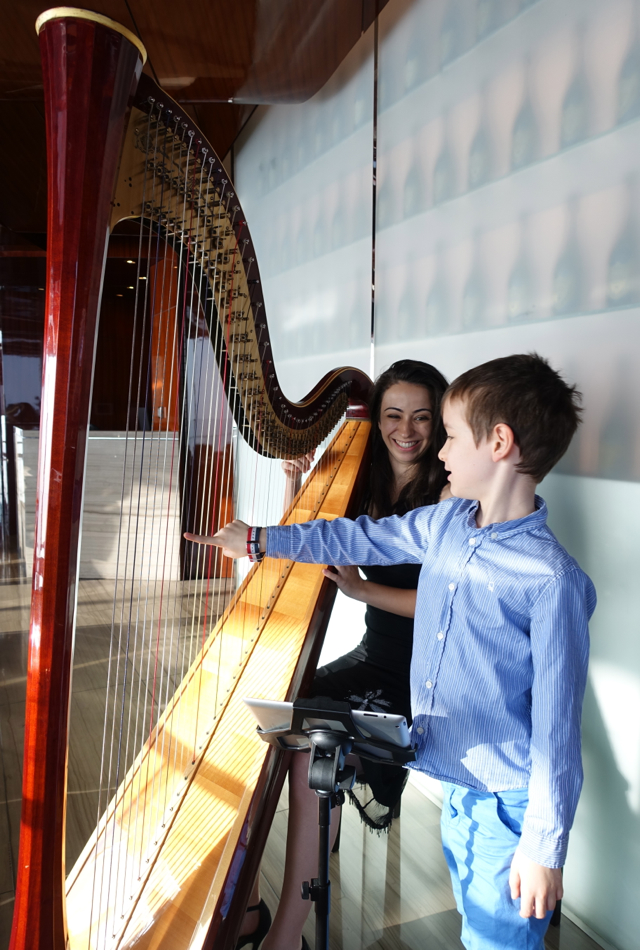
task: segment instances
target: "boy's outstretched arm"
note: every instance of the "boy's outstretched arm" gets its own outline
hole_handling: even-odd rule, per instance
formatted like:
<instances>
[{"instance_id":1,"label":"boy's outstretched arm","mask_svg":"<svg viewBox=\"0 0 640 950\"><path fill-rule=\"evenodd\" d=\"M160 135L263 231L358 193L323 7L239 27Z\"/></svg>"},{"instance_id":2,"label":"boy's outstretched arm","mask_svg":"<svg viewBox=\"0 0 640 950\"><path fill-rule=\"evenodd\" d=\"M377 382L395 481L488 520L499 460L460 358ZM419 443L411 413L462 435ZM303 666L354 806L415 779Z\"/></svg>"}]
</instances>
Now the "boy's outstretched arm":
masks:
<instances>
[{"instance_id":1,"label":"boy's outstretched arm","mask_svg":"<svg viewBox=\"0 0 640 950\"><path fill-rule=\"evenodd\" d=\"M551 868L538 864L517 849L512 861L509 879L512 899L521 898L520 916L524 918L535 917L543 919L548 912L554 909L557 901L563 898L562 872L560 868Z\"/></svg>"},{"instance_id":2,"label":"boy's outstretched arm","mask_svg":"<svg viewBox=\"0 0 640 950\"><path fill-rule=\"evenodd\" d=\"M402 517L392 516L377 521L365 515L356 519L338 518L330 521L320 520L291 525L262 528L259 540L260 550L270 556L311 563L327 563L336 565L422 563L431 532L431 524L440 506L435 505L411 511ZM197 543L214 545L223 549L225 555L236 558L246 556L249 526L240 521L234 521L211 537L185 533L186 539Z\"/></svg>"}]
</instances>

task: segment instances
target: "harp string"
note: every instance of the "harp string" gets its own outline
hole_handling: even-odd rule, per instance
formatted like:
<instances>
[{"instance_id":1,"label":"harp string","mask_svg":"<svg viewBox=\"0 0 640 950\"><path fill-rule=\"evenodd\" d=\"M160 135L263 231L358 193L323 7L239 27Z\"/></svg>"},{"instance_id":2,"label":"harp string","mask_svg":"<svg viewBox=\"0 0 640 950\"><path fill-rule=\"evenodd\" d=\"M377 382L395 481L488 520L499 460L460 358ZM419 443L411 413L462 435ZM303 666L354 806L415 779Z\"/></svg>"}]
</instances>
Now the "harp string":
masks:
<instances>
[{"instance_id":1,"label":"harp string","mask_svg":"<svg viewBox=\"0 0 640 950\"><path fill-rule=\"evenodd\" d=\"M155 548L156 568L154 576L151 620L156 632L156 650L147 650L147 685L150 678L149 668L152 652L154 660L153 684L149 728L149 738L152 734L154 702L158 690L158 704L162 704L163 680L165 672L166 634L169 615L175 611L175 604L170 611L174 550L172 546L169 557L169 577L167 577L167 552L175 515L171 515L173 469L175 454L175 433L169 428L171 404L169 399L169 413L163 413L165 397L164 385L160 388L156 382L162 352L168 355L174 353L170 346L168 322L164 319L165 304L164 295L168 256L166 247L162 256L162 270L159 272L161 237L157 232L153 239L156 244L156 262L151 289L151 313L153 321L159 325L156 329L156 352L151 379L146 391L151 391L151 438L158 424L156 467L160 469L160 455L162 449L162 470L160 480L160 503L152 505L153 517L157 509L163 528L161 543ZM154 296L161 273L160 307L155 306ZM136 826L132 838L136 841L139 816L139 796L136 807ZM155 475L154 496L158 490L158 474ZM161 679L157 684L158 664L160 660ZM168 689L171 671L167 670L166 682ZM168 488L167 483L167 460L169 456ZM169 360L169 366L172 373L173 360ZM165 636L160 639L164 624ZM155 533L152 527L151 541ZM162 562L160 570L160 557L162 553ZM140 740L147 731L146 726ZM161 590L158 596L158 584ZM167 359L164 363L166 372Z\"/></svg>"},{"instance_id":2,"label":"harp string","mask_svg":"<svg viewBox=\"0 0 640 950\"><path fill-rule=\"evenodd\" d=\"M158 626L155 655L153 682L151 698L151 710L149 720L149 743L151 743L153 733L156 691L157 668L160 645L159 637L160 631L160 626ZM183 305L182 328L178 361L180 367L183 363L183 355L184 345L187 333L187 310L186 297L188 283L185 279L185 298ZM171 493L175 460L175 436L172 442L172 452L169 479L169 497ZM187 241L187 254L186 275L188 278L191 248L190 237ZM163 566L161 589L161 601L159 611L160 613L162 608L162 597L164 582L164 564ZM147 804L147 791L145 791L143 822ZM191 287L191 315L193 312L193 287ZM196 172L197 151L193 165L193 176ZM190 235L192 230L193 212L191 208L191 218L189 230ZM155 789L155 769L154 771L154 780L151 791L153 796ZM178 386L175 390L176 404L178 404ZM192 414L189 413L189 425L190 427ZM188 167L185 176L185 186L188 172ZM186 185L185 187L185 203L186 201ZM187 441L189 438L189 432L187 432Z\"/></svg>"},{"instance_id":3,"label":"harp string","mask_svg":"<svg viewBox=\"0 0 640 950\"><path fill-rule=\"evenodd\" d=\"M176 585L171 597L171 580L174 574L175 546L171 547L169 559L169 578L166 577L167 557L171 528L171 474L165 502L165 492L169 438L171 432L171 458L169 464L171 473L175 455L175 430L170 429L175 355L177 344L176 336L177 328L174 320L173 327L164 314L169 310L165 301L165 289L167 285L167 270L172 278L173 258L169 256L169 249L157 229L155 240L157 249L152 291L155 295L160 276L160 304L157 308L154 301L151 308L154 321L159 323L156 332L157 343L152 382L152 433L158 423L158 466L161 446L163 447L160 512L166 510L162 565L160 576L161 593L158 611L156 640L160 643L160 635L164 621L165 634L162 640L161 680L159 687L159 705L166 704L170 680L170 665L166 671L166 686L164 704L162 698L163 678L165 674L165 662L169 617L175 617L179 591ZM165 398L164 378L161 386L156 380L162 353L166 354L163 360L164 373L169 369L168 397ZM168 655L172 655L174 622L169 640ZM155 606L155 592L158 582L158 573L156 569L152 602ZM168 588L166 598L171 607L163 612L166 588ZM164 186L163 182L159 202L162 207ZM157 672L158 652L156 650L156 669L154 676ZM169 295L171 291L171 278L168 283ZM165 411L165 403L170 407ZM155 556L159 558L159 548ZM164 251L160 256L161 245Z\"/></svg>"},{"instance_id":4,"label":"harp string","mask_svg":"<svg viewBox=\"0 0 640 950\"><path fill-rule=\"evenodd\" d=\"M161 314L167 313L167 317L164 321L167 341L165 351L168 355L169 375L166 400L163 386L156 386L156 391L162 390L162 402L167 404L169 408L166 413L158 413L159 422L158 427L160 432L171 432L172 464L175 451L176 431L170 429L172 417L171 409L174 401L174 387L177 391L177 381L175 377L176 354L178 350L178 321L169 319L171 311L171 296L173 289L173 270L178 268L174 262L175 256L168 244L163 258L162 271L162 282L163 294ZM175 638L175 657L167 664L166 684L164 698L159 701L164 708L168 703L171 684L171 671L173 663L173 681L177 682L180 647L181 612L182 602L180 583L174 579L169 642L166 652L171 659L174 652L175 619L178 614L178 634ZM171 733L168 734L169 746L166 752L167 730L163 730L159 756L161 763L167 755L167 769L164 778L166 783L169 779L169 768L171 749ZM164 660L169 618L165 615L165 635L163 639L163 661L161 671L164 676ZM169 302L166 306L164 299L164 287L168 283ZM165 579L165 565L163 562L162 585L168 583ZM166 459L167 451L165 446L164 472L166 477ZM173 568L174 547L171 553L171 568ZM169 509L171 495L170 491L166 509ZM164 371L167 372L167 358L164 362ZM158 333L159 346L162 342L162 337ZM162 625L158 620L158 635ZM176 414L174 409L173 418L174 427ZM178 513L182 517L183 505ZM161 784L162 772L158 777ZM166 280L168 270L170 280ZM173 578L173 569L169 572ZM166 539L165 546L169 545Z\"/></svg>"},{"instance_id":5,"label":"harp string","mask_svg":"<svg viewBox=\"0 0 640 950\"><path fill-rule=\"evenodd\" d=\"M146 233L142 219L139 228L139 249L136 278L135 311L141 304L142 318L142 348L139 361L135 403L136 419L133 442L133 463L131 472L130 511L134 509L132 554L129 571L129 546L131 542L128 536L122 588L126 590L129 576L128 606L118 740L115 790L120 787L120 775L126 775L130 758L129 751L132 735L132 718L135 709L133 728L133 753L135 753L135 737L144 726L144 713L140 724L140 705L146 641L146 623L140 624L140 599L142 590L143 568L139 568L140 555L143 551L147 525L149 490L145 492L144 512L141 516L145 464L150 450L148 430L148 395L149 365L152 355L149 345L145 368L144 347L149 332L148 325L152 319L149 313L149 264L152 254L151 235ZM126 880L128 865L126 845L123 852L123 842L127 833L125 818L126 800L134 794L132 787L128 796L124 794L121 804L121 821L113 821L113 830L106 900L109 907L113 889L115 902ZM138 701L134 702L134 681L137 666ZM127 705L128 709L126 735L123 748L124 718ZM140 409L142 409L142 439L137 438L140 427ZM155 196L155 181L151 180L152 200ZM146 275L140 272L146 259ZM144 279L143 291L140 295L140 282ZM140 404L144 384L144 401ZM154 142L157 151L157 133ZM145 175L145 192L148 181ZM141 253L146 243L145 253Z\"/></svg>"},{"instance_id":6,"label":"harp string","mask_svg":"<svg viewBox=\"0 0 640 950\"><path fill-rule=\"evenodd\" d=\"M145 497L144 537L141 546L143 557L147 547L155 550L155 571L151 598L150 596L152 558L147 558L144 601L143 634L140 655L141 667L139 673L136 703L131 700L136 709L135 741L131 757L132 760L146 733L147 704L140 699L149 684L151 658L154 653L154 668L157 677L158 648L153 652L152 638L156 623L161 630L162 625L166 563L166 539L170 524L171 478L166 489L166 465L169 436L160 430L154 439L155 421L158 417L157 391L152 382L157 374L159 350L162 344L161 332L157 333L155 355L153 351L154 326L158 318L158 308L162 317L163 305L157 308L155 299L161 246L159 237L142 217L140 227L147 240L146 307L149 313L148 354L144 388L143 435L154 446L155 470L150 466L148 470ZM139 823L144 827L145 813L140 818L140 785L144 776L146 788L151 757L147 757L146 768L138 771L138 786L133 822L133 841L139 836ZM163 514L165 491L168 499L164 545L160 530L154 545L156 510ZM131 808L127 827L125 830L123 801L123 819L120 826L123 836L131 835ZM123 877L123 887L127 882L129 848L124 846L125 867ZM138 596L139 601L142 591L142 573L141 569ZM159 562L161 551L163 559L162 571L159 577ZM151 723L153 718L153 701L148 714ZM160 458L163 446L162 475L160 479ZM148 513L150 497L152 501L150 526ZM153 284L150 280L152 261L154 259ZM152 196L155 204L155 180L152 187ZM160 187L160 205L164 186L163 182ZM158 604L158 582L161 590ZM146 674L143 668L146 654ZM172 456L176 450L172 444ZM151 613L148 617L149 601ZM142 482L143 471L139 474ZM153 481L153 491L149 488Z\"/></svg>"},{"instance_id":7,"label":"harp string","mask_svg":"<svg viewBox=\"0 0 640 950\"><path fill-rule=\"evenodd\" d=\"M132 396L134 384L134 362L132 358L130 367L125 425L125 440L121 488L119 525L116 556L116 563L106 690L105 695L105 720L102 744L96 827L100 828L101 818L113 786L117 787L117 782L112 784L114 746L115 714L122 648L123 616L125 589L122 590L122 607L119 625L117 620L119 580L122 549L122 529L125 521L129 529L131 520L131 508L125 520L125 497L129 448L129 430L130 426L129 409L132 403ZM139 281L135 281L132 357L135 350L135 342L137 338ZM109 747L108 766L105 773L105 758L107 747L110 702L112 695L112 681L115 678L115 690L113 694L113 711ZM101 863L102 871L100 875L98 907L102 907L103 901L106 865L105 855ZM142 245L142 233L140 233L136 277L140 277L140 268ZM95 895L98 875L98 862L94 864L93 883L93 892ZM151 116L148 116L146 138L148 147L150 138ZM113 671L114 661L114 644L116 640L116 626L118 627L117 646L115 653L115 676ZM94 905L92 900L89 933L93 925ZM146 200L146 175L143 182L143 200ZM125 564L128 559L128 529L125 558ZM106 778L106 796L104 795Z\"/></svg>"},{"instance_id":8,"label":"harp string","mask_svg":"<svg viewBox=\"0 0 640 950\"><path fill-rule=\"evenodd\" d=\"M197 463L195 491L197 510L201 507L203 487L200 480L206 475L210 481L212 476L209 463L211 452L211 398L206 428L207 436L205 442L200 441L201 432L198 423L200 399L209 391L209 371L211 367L211 358L207 361L204 380L202 376L205 350L204 346L197 347L200 338L201 302L202 290L205 278L203 273L204 257L204 242L196 229L193 274L190 278L191 284L191 328L193 357L192 362L192 385L191 394L194 404L189 417L196 420L193 442L193 467ZM205 613L203 624L203 647L206 637L206 627L211 575L211 561L210 558L206 574ZM196 757L198 698L196 705L196 724L194 730L192 764ZM201 165L199 194L202 194L202 182L205 166L204 161ZM200 243L202 247L202 257L197 268L198 261L196 257ZM203 444L204 448L205 470L201 461ZM200 216L197 217L197 230L200 226ZM200 681L202 676L202 662L199 673ZM199 364L196 370L196 360Z\"/></svg>"},{"instance_id":9,"label":"harp string","mask_svg":"<svg viewBox=\"0 0 640 950\"><path fill-rule=\"evenodd\" d=\"M127 740L124 752L124 773L135 754L138 743L137 735L144 731L144 715L140 718L141 697L143 690L145 652L147 663L147 683L150 654L150 645L147 641L148 633L152 628L155 599L155 585L150 599L151 557L147 561L145 578L145 552L149 535L152 543L155 529L159 454L160 444L153 439L153 426L150 422L149 389L149 375L154 355L150 341L144 373L144 360L140 361L138 392L144 391L143 406L139 396L135 402L139 412L142 408L142 420L137 420L135 440L142 421L142 446L139 477L137 513L141 508L141 500L144 495L144 509L141 520L137 514L135 524L134 555L132 561L131 598L136 600L134 621L132 606L128 626L133 622L135 629L132 657L127 656L127 665L131 665L131 688L129 694ZM137 275L139 280L145 280L142 306L146 321L149 313L149 330L143 334L143 342L152 332L155 289L150 282L152 260L157 262L159 250L157 243L155 249L152 235L140 223L140 245L146 242L146 254L139 257L139 270L146 259L146 273ZM117 857L122 855L122 838L125 834L124 812L125 800L122 804L123 820L119 824L120 838ZM119 860L115 882L116 894L119 888L120 862ZM124 882L127 876L127 858L122 873ZM137 672L137 696L135 702L133 692ZM132 714L135 707L135 720L132 728ZM156 544L156 562L160 545ZM152 196L155 191L155 182L152 182ZM145 466L147 470L146 485L144 481ZM151 419L155 413L151 406ZM151 498L151 515L148 510ZM149 488L154 482L153 493Z\"/></svg>"},{"instance_id":10,"label":"harp string","mask_svg":"<svg viewBox=\"0 0 640 950\"><path fill-rule=\"evenodd\" d=\"M213 475L213 496L211 500L211 522L208 517L206 526L212 534L215 527L215 521L216 513L221 512L224 483L220 485L220 476L224 476L224 456L222 448L223 435L222 402L220 397L220 412L218 416L217 437L217 450L214 454L215 464ZM207 552L207 580L202 628L202 649L206 643L211 571L213 565L214 577L222 572L219 569L221 555L218 550L210 547ZM193 757L195 761L199 721L199 712L202 683L202 675L203 669L201 664L199 673L198 696L194 726L193 747ZM228 365L225 361L223 373L222 386L218 388L218 394L225 391L225 386L227 379ZM227 331L227 352L229 344L230 331ZM224 497L228 497L228 480L226 480L227 492ZM211 434L211 425L208 429L208 439ZM216 438L214 430L213 438ZM207 462L209 455L207 451Z\"/></svg>"},{"instance_id":11,"label":"harp string","mask_svg":"<svg viewBox=\"0 0 640 950\"><path fill-rule=\"evenodd\" d=\"M191 412L190 411L189 416L190 420L193 419L194 415L197 413ZM192 302L191 309L192 314L196 312L196 308L194 307ZM196 375L192 375L192 379L195 384ZM185 318L185 325L186 323L186 316ZM210 572L206 572L209 574L210 576ZM190 263L190 261L187 262Z\"/></svg>"},{"instance_id":12,"label":"harp string","mask_svg":"<svg viewBox=\"0 0 640 950\"><path fill-rule=\"evenodd\" d=\"M149 429L147 424L149 416L148 394L149 392L149 364L147 364L147 370L144 389L145 393L143 421L143 431L142 440L144 449L147 442L151 441L151 448L153 445L153 429ZM142 234L147 238L147 280L145 283L145 293L144 308L145 320L148 309L150 265L152 258L152 239L150 233L144 231L144 227L141 228ZM131 694L129 700L129 706L130 710L135 704L136 710L136 719L134 731L134 735L143 735L145 727L145 719L147 712L146 706L143 704L143 714L140 721L140 701L135 702ZM147 654L147 674L146 681L148 684L148 667L150 659L150 652L149 647L146 643L146 628L152 629L152 622L148 621L145 613L143 628L143 636L140 648L140 664L144 663L145 650ZM142 578L142 571L138 571L138 559L137 556L133 559L133 580L130 593L134 594L135 588L135 583L139 572L138 591L138 601L140 596ZM133 759L141 741L139 738L134 744L131 756L128 755L128 749L125 752L124 772L129 764L129 759ZM143 685L142 681L143 677L143 668L142 664L138 670L138 701L140 696ZM150 493L147 487L146 498L146 515L144 523L145 533L148 526L148 506ZM137 549L140 544L139 533L140 523L137 518L136 523L135 545L137 554ZM152 512L151 534L153 534L155 515L155 507ZM125 833L124 820L120 826L121 837ZM137 445L138 439L138 432L139 426L136 426L136 430L134 440ZM138 809L136 809L135 824L136 829L139 818ZM156 545L156 561L160 550L161 544ZM166 460L166 451L168 443L166 436L164 440L165 456ZM156 605L155 596L151 598L153 611ZM132 670L132 677L135 670L135 657L138 649L134 649L134 670ZM138 787L142 778L142 769L138 776ZM136 398L136 405L140 407L140 399ZM122 805L123 815L126 801L123 801ZM140 478L145 468L141 465ZM160 449L161 442L158 442L155 448ZM145 545L144 538L141 547L144 551ZM123 582L123 586L126 585L126 572ZM138 610L137 625L138 626L140 619ZM152 415L155 416L155 406L152 410ZM144 364L141 361L140 366L141 372ZM139 380L138 389L140 393L141 384ZM145 332L142 339L146 339L147 335ZM139 261L141 262L143 258L140 254ZM148 595L149 588L147 584L146 589ZM135 472L135 467L132 473L132 479ZM163 438L160 432L159 439ZM152 357L151 350L148 355ZM158 452L156 458L159 458L159 450ZM157 586L157 573L155 583ZM119 848L120 854L123 848ZM133 787L130 792L133 794ZM141 226L145 223L141 221ZM162 489L164 492L164 484ZM150 475L152 470L149 470Z\"/></svg>"},{"instance_id":13,"label":"harp string","mask_svg":"<svg viewBox=\"0 0 640 950\"><path fill-rule=\"evenodd\" d=\"M185 278L183 254L179 250L176 255L176 247L180 245L179 233L184 231L184 217L178 229L174 229L171 239L171 246L177 263L172 266L177 272L175 286L175 304L170 304L174 312L173 327L176 334L180 330L172 351L169 392L167 401L170 407L173 403L173 424L178 426L178 454L180 458L184 450L181 430L183 423L179 399L179 385L186 328L186 312L180 306L180 287ZM180 603L178 614L178 630L176 640L176 649L174 669L174 679L176 683L180 680L180 672L184 673L184 660L185 644L181 641L182 613L184 609L183 597L176 584L176 595ZM173 733L170 729L168 738L169 746L167 753L167 767L165 779L168 791ZM174 745L174 773L179 767L177 761L178 749ZM175 138L172 138L171 168L174 168L174 156ZM160 756L164 755L166 737L163 731L163 743ZM183 494L180 512L183 518L185 502ZM166 427L170 424L171 415L167 414ZM172 444L175 448L176 434L174 429ZM187 432L183 441L188 445L189 433ZM170 292L174 294L173 285L170 282ZM178 668L182 662L182 671Z\"/></svg>"},{"instance_id":14,"label":"harp string","mask_svg":"<svg viewBox=\"0 0 640 950\"><path fill-rule=\"evenodd\" d=\"M153 734L156 723L156 708L159 715L156 703L158 665L161 649L160 642L166 563L165 557L160 582L161 591L155 647L153 676L149 670L147 682L152 681L151 692L151 707L149 713L148 745L149 751L146 760L146 776L142 800L141 835L134 834L134 842L139 836L139 847L138 864L142 865L145 836L151 833L154 822L153 802L157 802L156 791L156 783L160 778L157 767L158 745L152 743ZM181 310L178 355L178 367L183 366L185 345L190 327L190 314L193 310L193 287L190 288L189 275L191 260L191 247L192 219L186 229L184 218L191 151L187 147L187 163L183 185L184 194L182 230L187 232L185 274L183 282L184 288ZM169 473L169 482L168 495L170 504L176 464L176 433L174 428ZM181 418L179 402L179 389L175 385L169 395L169 406L175 400L174 420ZM190 430L192 413L188 411L186 440L188 446L190 440ZM136 802L136 824L140 805L140 795ZM169 530L169 523L167 519L167 537ZM152 777L149 784L149 773L150 769ZM192 165L195 174L196 161ZM167 432L170 417L167 418ZM183 431L180 425L178 431ZM184 491L182 495L184 504ZM187 392L187 404L189 400Z\"/></svg>"}]
</instances>

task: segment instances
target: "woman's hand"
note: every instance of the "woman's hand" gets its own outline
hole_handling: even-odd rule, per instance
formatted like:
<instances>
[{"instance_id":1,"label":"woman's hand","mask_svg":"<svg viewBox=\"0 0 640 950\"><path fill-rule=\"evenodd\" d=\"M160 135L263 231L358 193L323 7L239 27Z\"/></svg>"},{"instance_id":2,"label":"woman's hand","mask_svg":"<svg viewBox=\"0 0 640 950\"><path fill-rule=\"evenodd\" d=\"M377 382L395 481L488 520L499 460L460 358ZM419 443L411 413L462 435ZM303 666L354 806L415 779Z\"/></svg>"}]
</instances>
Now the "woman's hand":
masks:
<instances>
[{"instance_id":1,"label":"woman's hand","mask_svg":"<svg viewBox=\"0 0 640 950\"><path fill-rule=\"evenodd\" d=\"M365 597L365 593L367 586L367 582L361 578L357 567L353 566L332 566L323 570L323 575L336 583L337 587L347 596L359 601L366 602Z\"/></svg>"},{"instance_id":2,"label":"woman's hand","mask_svg":"<svg viewBox=\"0 0 640 950\"><path fill-rule=\"evenodd\" d=\"M336 583L338 587L346 596L366 604L406 618L411 618L415 617L416 590L395 588L362 579L356 566L331 566L323 570L323 575Z\"/></svg>"},{"instance_id":3,"label":"woman's hand","mask_svg":"<svg viewBox=\"0 0 640 950\"><path fill-rule=\"evenodd\" d=\"M292 504L296 495L300 489L302 474L308 471L312 466L315 455L315 449L296 459L283 461L282 466L286 479L284 498L284 512L286 513Z\"/></svg>"},{"instance_id":4,"label":"woman's hand","mask_svg":"<svg viewBox=\"0 0 640 950\"><path fill-rule=\"evenodd\" d=\"M296 480L304 473L311 469L315 456L315 449L298 458L291 460L283 460L282 467L287 479Z\"/></svg>"}]
</instances>

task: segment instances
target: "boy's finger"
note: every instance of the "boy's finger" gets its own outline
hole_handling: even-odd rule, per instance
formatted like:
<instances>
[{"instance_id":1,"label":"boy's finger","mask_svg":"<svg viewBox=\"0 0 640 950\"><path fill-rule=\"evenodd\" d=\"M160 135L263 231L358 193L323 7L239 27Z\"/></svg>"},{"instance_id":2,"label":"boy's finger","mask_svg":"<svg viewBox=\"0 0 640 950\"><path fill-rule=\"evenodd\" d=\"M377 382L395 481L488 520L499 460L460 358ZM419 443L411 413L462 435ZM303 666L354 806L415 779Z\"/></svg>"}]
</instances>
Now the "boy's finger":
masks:
<instances>
[{"instance_id":1,"label":"boy's finger","mask_svg":"<svg viewBox=\"0 0 640 950\"><path fill-rule=\"evenodd\" d=\"M543 919L552 907L548 907L548 898L543 894L538 894L521 900L520 916L524 918L534 917L538 919Z\"/></svg>"},{"instance_id":2,"label":"boy's finger","mask_svg":"<svg viewBox=\"0 0 640 950\"><path fill-rule=\"evenodd\" d=\"M221 546L222 542L214 537L194 534L189 532L185 532L183 537L187 540L199 544L204 544L217 546Z\"/></svg>"},{"instance_id":3,"label":"boy's finger","mask_svg":"<svg viewBox=\"0 0 640 950\"><path fill-rule=\"evenodd\" d=\"M547 901L545 897L537 896L534 901L533 909L535 917L538 919L542 919L546 916L547 910Z\"/></svg>"},{"instance_id":4,"label":"boy's finger","mask_svg":"<svg viewBox=\"0 0 640 950\"><path fill-rule=\"evenodd\" d=\"M519 915L523 918L530 918L534 913L534 909L533 905L529 903L525 907L525 904L521 902L521 905Z\"/></svg>"}]
</instances>

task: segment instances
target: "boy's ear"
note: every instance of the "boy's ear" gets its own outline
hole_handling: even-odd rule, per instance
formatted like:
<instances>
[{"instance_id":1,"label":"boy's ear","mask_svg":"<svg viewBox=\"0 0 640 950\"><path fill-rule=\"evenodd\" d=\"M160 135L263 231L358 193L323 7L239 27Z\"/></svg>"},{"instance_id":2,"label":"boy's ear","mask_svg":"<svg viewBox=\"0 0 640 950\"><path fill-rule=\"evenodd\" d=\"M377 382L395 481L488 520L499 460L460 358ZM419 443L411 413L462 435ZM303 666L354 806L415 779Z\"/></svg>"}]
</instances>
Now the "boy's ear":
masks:
<instances>
[{"instance_id":1,"label":"boy's ear","mask_svg":"<svg viewBox=\"0 0 640 950\"><path fill-rule=\"evenodd\" d=\"M494 428L491 438L492 454L493 461L496 462L509 458L514 452L513 461L519 461L520 452L515 440L514 432L509 425L505 423L498 423ZM517 455L517 460L514 456Z\"/></svg>"}]
</instances>

